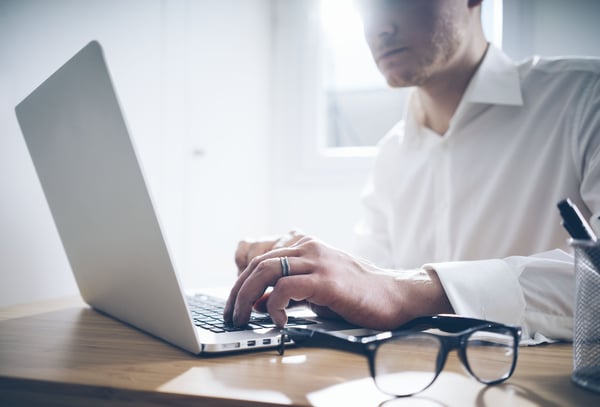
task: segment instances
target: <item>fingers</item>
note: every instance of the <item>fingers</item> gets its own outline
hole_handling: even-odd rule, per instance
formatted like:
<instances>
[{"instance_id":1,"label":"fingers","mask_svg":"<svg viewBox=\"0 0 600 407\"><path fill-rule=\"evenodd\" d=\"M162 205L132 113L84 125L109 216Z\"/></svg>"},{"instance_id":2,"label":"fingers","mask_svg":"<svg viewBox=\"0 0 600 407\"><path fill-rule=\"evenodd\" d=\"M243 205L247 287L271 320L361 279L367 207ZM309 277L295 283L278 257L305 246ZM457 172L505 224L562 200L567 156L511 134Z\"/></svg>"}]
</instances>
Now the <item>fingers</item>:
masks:
<instances>
[{"instance_id":1,"label":"fingers","mask_svg":"<svg viewBox=\"0 0 600 407\"><path fill-rule=\"evenodd\" d=\"M294 256L298 254L297 248L286 248L275 250L253 259L248 267L242 274L234 286L227 302L224 314L224 318L238 326L245 325L249 320L253 304L261 297L267 287L275 285L278 281L282 280L282 268L280 258L284 256L288 258L288 262L290 271L290 275L295 275L307 273L312 269L312 263L305 259Z\"/></svg>"},{"instance_id":2,"label":"fingers","mask_svg":"<svg viewBox=\"0 0 600 407\"><path fill-rule=\"evenodd\" d=\"M242 273L249 265L252 259L256 257L264 254L274 249L289 247L295 245L300 239L304 238L304 234L297 230L293 230L279 237L267 237L260 240L243 240L239 242L235 254L235 262L238 269L238 275Z\"/></svg>"},{"instance_id":3,"label":"fingers","mask_svg":"<svg viewBox=\"0 0 600 407\"><path fill-rule=\"evenodd\" d=\"M231 290L224 309L223 317L226 322L233 322L233 312L235 304L237 300L238 293L240 289L252 270L249 265L239 276Z\"/></svg>"},{"instance_id":4,"label":"fingers","mask_svg":"<svg viewBox=\"0 0 600 407\"><path fill-rule=\"evenodd\" d=\"M267 305L266 305L270 295L270 292L265 292L259 299L254 302L253 307L254 310L261 313L266 313L267 311Z\"/></svg>"},{"instance_id":5,"label":"fingers","mask_svg":"<svg viewBox=\"0 0 600 407\"><path fill-rule=\"evenodd\" d=\"M271 292L270 291L264 293L253 305L254 311L261 313L268 313L267 304ZM290 300L287 307L288 311L290 308L298 307L311 306L311 304L309 304L305 301Z\"/></svg>"},{"instance_id":6,"label":"fingers","mask_svg":"<svg viewBox=\"0 0 600 407\"><path fill-rule=\"evenodd\" d=\"M242 273L248 266L251 260L256 257L268 252L273 249L278 240L275 238L267 239L260 241L256 241L244 240L239 242L235 255L235 260L238 270L238 275Z\"/></svg>"},{"instance_id":7,"label":"fingers","mask_svg":"<svg viewBox=\"0 0 600 407\"><path fill-rule=\"evenodd\" d=\"M297 242L305 237L303 233L302 233L297 230L292 230L284 235L280 237L276 243L274 244L273 249L285 247L290 247L296 244Z\"/></svg>"},{"instance_id":8,"label":"fingers","mask_svg":"<svg viewBox=\"0 0 600 407\"><path fill-rule=\"evenodd\" d=\"M234 307L237 300L238 293L244 282L254 271L259 263L269 258L280 256L286 256L290 257L298 255L295 251L280 252L285 248L272 250L273 245L289 245L295 248L302 241L306 239L303 234L296 231L291 231L286 236L281 238L276 241L272 240L256 241L241 241L238 245L235 258L239 271L238 279L232 288L226 304L223 316L226 322L233 322L233 317Z\"/></svg>"},{"instance_id":9,"label":"fingers","mask_svg":"<svg viewBox=\"0 0 600 407\"><path fill-rule=\"evenodd\" d=\"M238 269L238 275L240 270L244 270L247 265L246 263L247 259L247 253L251 244L250 242L244 240L239 242L235 254L235 262Z\"/></svg>"},{"instance_id":10,"label":"fingers","mask_svg":"<svg viewBox=\"0 0 600 407\"><path fill-rule=\"evenodd\" d=\"M286 256L292 273L306 273L312 268L306 261L302 261L297 258L304 254L305 250L302 243L311 239L294 230L275 241L269 240L258 242L243 241L239 243L236 255L236 264L240 267L246 264L245 268L240 270L238 279L232 288L226 304L223 316L226 322L232 322L237 325L245 325L248 321L253 306L269 286L273 286L281 276L283 263L279 259ZM259 302L258 306L264 305ZM273 249L274 246L281 247Z\"/></svg>"},{"instance_id":11,"label":"fingers","mask_svg":"<svg viewBox=\"0 0 600 407\"><path fill-rule=\"evenodd\" d=\"M267 310L275 324L279 327L283 327L287 322L287 315L285 311L291 300L300 301L305 300L309 300L313 297L314 291L314 281L309 274L301 274L279 279L269 297L267 303Z\"/></svg>"}]
</instances>

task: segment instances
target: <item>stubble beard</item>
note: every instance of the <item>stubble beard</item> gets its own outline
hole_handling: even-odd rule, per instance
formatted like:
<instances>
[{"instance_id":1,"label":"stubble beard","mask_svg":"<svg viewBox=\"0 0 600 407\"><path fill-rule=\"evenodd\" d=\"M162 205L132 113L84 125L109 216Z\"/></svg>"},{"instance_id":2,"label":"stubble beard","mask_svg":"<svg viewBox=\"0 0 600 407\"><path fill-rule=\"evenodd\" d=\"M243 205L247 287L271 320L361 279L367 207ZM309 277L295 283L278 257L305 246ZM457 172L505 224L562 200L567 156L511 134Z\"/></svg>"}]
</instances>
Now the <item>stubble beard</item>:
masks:
<instances>
[{"instance_id":1,"label":"stubble beard","mask_svg":"<svg viewBox=\"0 0 600 407\"><path fill-rule=\"evenodd\" d=\"M386 78L388 83L392 87L404 87L415 86L419 87L426 86L431 80L437 76L447 68L450 61L456 54L460 46L464 39L464 34L450 15L441 16L433 35L429 41L426 52L420 55L419 60L412 69L399 69L390 73Z\"/></svg>"}]
</instances>

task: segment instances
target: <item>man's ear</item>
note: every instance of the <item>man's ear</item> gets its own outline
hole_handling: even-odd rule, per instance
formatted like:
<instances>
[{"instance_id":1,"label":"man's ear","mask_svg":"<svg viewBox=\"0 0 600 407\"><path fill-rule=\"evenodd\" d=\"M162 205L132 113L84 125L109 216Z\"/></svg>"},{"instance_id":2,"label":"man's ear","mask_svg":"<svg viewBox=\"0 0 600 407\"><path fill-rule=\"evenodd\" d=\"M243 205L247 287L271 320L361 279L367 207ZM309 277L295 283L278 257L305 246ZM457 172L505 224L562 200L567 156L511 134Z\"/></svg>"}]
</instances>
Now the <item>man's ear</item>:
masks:
<instances>
[{"instance_id":1,"label":"man's ear","mask_svg":"<svg viewBox=\"0 0 600 407\"><path fill-rule=\"evenodd\" d=\"M472 8L478 6L482 4L483 0L468 0L468 4L469 8Z\"/></svg>"}]
</instances>

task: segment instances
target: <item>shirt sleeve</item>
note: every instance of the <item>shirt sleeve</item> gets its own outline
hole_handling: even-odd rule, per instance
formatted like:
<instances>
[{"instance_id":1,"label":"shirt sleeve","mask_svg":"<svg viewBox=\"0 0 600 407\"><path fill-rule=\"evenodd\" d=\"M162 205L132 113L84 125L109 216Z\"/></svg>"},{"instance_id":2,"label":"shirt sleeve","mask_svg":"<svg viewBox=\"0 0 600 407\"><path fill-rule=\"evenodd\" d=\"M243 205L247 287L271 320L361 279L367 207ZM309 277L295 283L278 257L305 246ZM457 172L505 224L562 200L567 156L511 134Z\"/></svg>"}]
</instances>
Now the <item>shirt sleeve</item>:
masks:
<instances>
[{"instance_id":1,"label":"shirt sleeve","mask_svg":"<svg viewBox=\"0 0 600 407\"><path fill-rule=\"evenodd\" d=\"M593 85L589 86L587 94L581 101L580 115L576 118L580 126L577 132L577 137L572 138L575 142L573 147L574 155L574 162L578 164L581 176L580 193L582 200L591 214L590 223L597 234L600 234L600 76L598 76Z\"/></svg>"},{"instance_id":2,"label":"shirt sleeve","mask_svg":"<svg viewBox=\"0 0 600 407\"><path fill-rule=\"evenodd\" d=\"M515 256L501 259L425 264L424 268L436 272L456 313L460 315L490 320L510 324L521 325L523 332L522 344L533 344L558 340L572 340L574 297L574 264L572 256L559 249L531 256Z\"/></svg>"}]
</instances>

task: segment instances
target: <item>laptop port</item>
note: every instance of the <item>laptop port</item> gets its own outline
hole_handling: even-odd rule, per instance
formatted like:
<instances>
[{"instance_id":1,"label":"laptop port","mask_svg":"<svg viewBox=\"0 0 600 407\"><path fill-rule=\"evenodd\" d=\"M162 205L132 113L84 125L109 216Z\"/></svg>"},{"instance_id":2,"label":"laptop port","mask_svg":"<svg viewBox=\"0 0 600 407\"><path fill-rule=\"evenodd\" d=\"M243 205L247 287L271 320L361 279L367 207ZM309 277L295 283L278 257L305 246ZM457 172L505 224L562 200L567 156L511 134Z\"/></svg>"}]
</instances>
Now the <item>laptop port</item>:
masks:
<instances>
[{"instance_id":1,"label":"laptop port","mask_svg":"<svg viewBox=\"0 0 600 407\"><path fill-rule=\"evenodd\" d=\"M262 342L263 345L267 345L271 344L271 339L263 339Z\"/></svg>"},{"instance_id":2,"label":"laptop port","mask_svg":"<svg viewBox=\"0 0 600 407\"><path fill-rule=\"evenodd\" d=\"M251 347L256 345L256 341L255 340L251 340L247 342L247 346L250 347Z\"/></svg>"}]
</instances>

